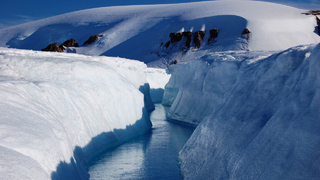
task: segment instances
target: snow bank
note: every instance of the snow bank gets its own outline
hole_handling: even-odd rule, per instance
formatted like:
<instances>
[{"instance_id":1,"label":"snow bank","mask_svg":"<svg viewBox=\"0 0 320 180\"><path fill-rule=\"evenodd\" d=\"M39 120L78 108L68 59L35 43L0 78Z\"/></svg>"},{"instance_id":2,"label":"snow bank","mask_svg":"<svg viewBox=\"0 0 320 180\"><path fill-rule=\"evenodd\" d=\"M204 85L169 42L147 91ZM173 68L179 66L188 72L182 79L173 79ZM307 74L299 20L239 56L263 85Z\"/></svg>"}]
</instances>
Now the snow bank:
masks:
<instances>
[{"instance_id":1,"label":"snow bank","mask_svg":"<svg viewBox=\"0 0 320 180\"><path fill-rule=\"evenodd\" d=\"M99 57L92 57L70 54L48 53L0 48L0 145L0 167L1 177L5 179L87 179L88 175L84 165L98 153L108 146L143 132L147 131L152 128L147 109L153 109L153 105L143 93L148 91L148 85L144 73L146 65L139 62L117 58ZM150 103L152 107L148 107Z\"/></svg>"},{"instance_id":2,"label":"snow bank","mask_svg":"<svg viewBox=\"0 0 320 180\"><path fill-rule=\"evenodd\" d=\"M317 179L320 175L320 154L319 150L320 138L320 76L319 72L320 64L320 43L319 45L295 47L263 59L247 59L240 62L232 61L222 61L214 63L208 67L194 72L195 76L190 79L183 84L171 107L171 117L184 114L186 118L198 115L202 118L201 113L208 115L200 123L189 140L180 153L181 167L182 173L185 179L309 179ZM181 68L180 72L185 73L185 69Z\"/></svg>"}]
</instances>

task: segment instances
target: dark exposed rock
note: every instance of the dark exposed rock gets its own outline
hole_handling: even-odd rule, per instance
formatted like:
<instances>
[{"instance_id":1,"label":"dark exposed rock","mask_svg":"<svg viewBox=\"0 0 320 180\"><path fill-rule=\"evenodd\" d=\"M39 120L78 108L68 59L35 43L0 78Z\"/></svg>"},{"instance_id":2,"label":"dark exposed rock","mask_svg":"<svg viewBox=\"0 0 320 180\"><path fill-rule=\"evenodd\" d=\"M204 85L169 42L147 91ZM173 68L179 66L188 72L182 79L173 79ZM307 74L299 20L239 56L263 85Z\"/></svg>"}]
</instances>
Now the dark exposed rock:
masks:
<instances>
[{"instance_id":1,"label":"dark exposed rock","mask_svg":"<svg viewBox=\"0 0 320 180\"><path fill-rule=\"evenodd\" d=\"M172 39L170 39L172 43L178 42L182 40L182 34L184 33L181 32L179 33L170 33L170 36L168 36Z\"/></svg>"},{"instance_id":2,"label":"dark exposed rock","mask_svg":"<svg viewBox=\"0 0 320 180\"><path fill-rule=\"evenodd\" d=\"M320 15L320 10L311 10L305 13L301 13L303 14L308 15Z\"/></svg>"},{"instance_id":3,"label":"dark exposed rock","mask_svg":"<svg viewBox=\"0 0 320 180\"><path fill-rule=\"evenodd\" d=\"M208 43L212 41L217 37L218 37L219 30L217 29L211 29L210 32L210 36L208 40Z\"/></svg>"},{"instance_id":4,"label":"dark exposed rock","mask_svg":"<svg viewBox=\"0 0 320 180\"><path fill-rule=\"evenodd\" d=\"M249 40L250 38L251 33L249 29L246 28L242 31L241 36L242 37L246 39Z\"/></svg>"},{"instance_id":5,"label":"dark exposed rock","mask_svg":"<svg viewBox=\"0 0 320 180\"><path fill-rule=\"evenodd\" d=\"M67 47L79 47L79 45L76 40L72 39L65 41L62 45L62 46Z\"/></svg>"},{"instance_id":6,"label":"dark exposed rock","mask_svg":"<svg viewBox=\"0 0 320 180\"><path fill-rule=\"evenodd\" d=\"M318 26L317 29L318 27L318 34L320 37L320 20L316 15L316 18Z\"/></svg>"},{"instance_id":7,"label":"dark exposed rock","mask_svg":"<svg viewBox=\"0 0 320 180\"><path fill-rule=\"evenodd\" d=\"M55 43L48 45L46 48L42 49L41 50L41 51L45 51L58 52L63 52L63 49L60 48L57 43Z\"/></svg>"},{"instance_id":8,"label":"dark exposed rock","mask_svg":"<svg viewBox=\"0 0 320 180\"><path fill-rule=\"evenodd\" d=\"M242 35L251 33L249 29L247 28L245 28L242 32L241 36Z\"/></svg>"},{"instance_id":9,"label":"dark exposed rock","mask_svg":"<svg viewBox=\"0 0 320 180\"><path fill-rule=\"evenodd\" d=\"M173 64L177 64L178 62L176 59Z\"/></svg>"},{"instance_id":10,"label":"dark exposed rock","mask_svg":"<svg viewBox=\"0 0 320 180\"><path fill-rule=\"evenodd\" d=\"M95 35L91 35L88 40L84 42L83 47L85 45L89 45L96 41L99 37L103 37L103 35L102 34L99 34Z\"/></svg>"},{"instance_id":11,"label":"dark exposed rock","mask_svg":"<svg viewBox=\"0 0 320 180\"><path fill-rule=\"evenodd\" d=\"M319 37L320 35L320 19L316 16L317 25L319 26L317 26L318 32Z\"/></svg>"},{"instance_id":12,"label":"dark exposed rock","mask_svg":"<svg viewBox=\"0 0 320 180\"><path fill-rule=\"evenodd\" d=\"M167 41L165 45L166 48L168 48L170 44L170 41Z\"/></svg>"},{"instance_id":13,"label":"dark exposed rock","mask_svg":"<svg viewBox=\"0 0 320 180\"><path fill-rule=\"evenodd\" d=\"M186 42L186 46L189 48L190 47L192 32L190 31L186 32L183 32L182 35L187 38Z\"/></svg>"},{"instance_id":14,"label":"dark exposed rock","mask_svg":"<svg viewBox=\"0 0 320 180\"><path fill-rule=\"evenodd\" d=\"M198 31L194 33L194 41L195 47L199 48L202 43L202 39L204 38L205 32L203 31Z\"/></svg>"}]
</instances>

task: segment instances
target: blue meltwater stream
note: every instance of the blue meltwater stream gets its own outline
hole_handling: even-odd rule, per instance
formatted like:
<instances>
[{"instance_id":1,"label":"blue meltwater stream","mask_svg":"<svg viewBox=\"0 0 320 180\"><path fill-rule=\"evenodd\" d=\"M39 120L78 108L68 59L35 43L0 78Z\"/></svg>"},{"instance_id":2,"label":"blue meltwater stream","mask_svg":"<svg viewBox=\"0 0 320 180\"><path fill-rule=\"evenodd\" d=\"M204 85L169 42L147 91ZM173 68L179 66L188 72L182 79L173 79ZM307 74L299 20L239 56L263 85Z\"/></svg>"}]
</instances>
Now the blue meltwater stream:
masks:
<instances>
[{"instance_id":1,"label":"blue meltwater stream","mask_svg":"<svg viewBox=\"0 0 320 180\"><path fill-rule=\"evenodd\" d=\"M128 179L144 179L148 180L153 179L181 179L177 158L178 154L193 132L194 128L181 125L166 121L165 108L160 104L156 104L156 109L152 113L150 118L153 124L152 130L146 134L135 138L116 148L109 150L97 160L89 166L90 180Z\"/></svg>"}]
</instances>

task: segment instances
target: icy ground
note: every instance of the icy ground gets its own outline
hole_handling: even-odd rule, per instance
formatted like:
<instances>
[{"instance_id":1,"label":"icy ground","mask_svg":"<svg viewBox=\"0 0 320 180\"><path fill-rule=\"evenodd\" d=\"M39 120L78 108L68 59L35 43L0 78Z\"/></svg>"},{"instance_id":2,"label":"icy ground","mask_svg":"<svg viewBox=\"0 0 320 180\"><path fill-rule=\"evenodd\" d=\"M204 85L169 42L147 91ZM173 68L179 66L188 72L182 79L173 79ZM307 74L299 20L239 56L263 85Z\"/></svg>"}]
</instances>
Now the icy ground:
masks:
<instances>
[{"instance_id":1,"label":"icy ground","mask_svg":"<svg viewBox=\"0 0 320 180\"><path fill-rule=\"evenodd\" d=\"M320 53L318 28L316 17L304 15L305 10L267 2L226 0L179 4L161 5L108 7L91 9L69 13L0 30L0 75L0 157L0 174L6 179L88 179L85 164L103 149L133 136L149 130L151 126L148 114L154 107L152 102L160 102L171 107L167 115L169 119L197 126L195 132L180 153L181 172L186 179L290 179L294 178L307 179L317 179L320 175L320 133L319 65ZM172 43L166 48L162 44L170 40L169 34L175 32L198 31L203 29L206 33L199 48L184 48L185 39L180 42ZM81 44L94 34L104 34L96 42L87 46L67 48L65 53L46 53L37 51L52 43L60 44L69 39L74 38ZM219 28L219 35L212 43L208 43L209 29ZM171 76L164 92L163 88L170 76L164 73L164 69L147 68L148 67L164 67ZM241 33L247 27L251 32L248 39L241 37ZM105 55L114 57L98 57L98 55ZM140 62L121 58L136 59Z\"/></svg>"}]
</instances>

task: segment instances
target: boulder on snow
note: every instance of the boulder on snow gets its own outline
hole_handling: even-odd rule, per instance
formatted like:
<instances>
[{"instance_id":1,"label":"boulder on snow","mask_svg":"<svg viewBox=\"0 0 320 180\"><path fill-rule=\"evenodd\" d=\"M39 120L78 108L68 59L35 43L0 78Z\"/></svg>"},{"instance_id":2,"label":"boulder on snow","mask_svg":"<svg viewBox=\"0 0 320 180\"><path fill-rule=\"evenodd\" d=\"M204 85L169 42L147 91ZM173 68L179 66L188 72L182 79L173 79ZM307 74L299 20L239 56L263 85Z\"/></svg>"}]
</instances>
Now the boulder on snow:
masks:
<instances>
[{"instance_id":1,"label":"boulder on snow","mask_svg":"<svg viewBox=\"0 0 320 180\"><path fill-rule=\"evenodd\" d=\"M46 51L57 52L63 52L64 49L61 49L61 47L59 47L57 43L54 43L49 45L45 48L40 50L42 51Z\"/></svg>"},{"instance_id":2,"label":"boulder on snow","mask_svg":"<svg viewBox=\"0 0 320 180\"><path fill-rule=\"evenodd\" d=\"M246 38L244 39L249 40L251 35L251 33L249 29L247 28L246 28L242 31L241 36L241 37Z\"/></svg>"},{"instance_id":3,"label":"boulder on snow","mask_svg":"<svg viewBox=\"0 0 320 180\"><path fill-rule=\"evenodd\" d=\"M170 33L170 36L168 36L172 39L170 39L172 43L178 42L182 40L182 34L184 33L180 32L178 33Z\"/></svg>"},{"instance_id":4,"label":"boulder on snow","mask_svg":"<svg viewBox=\"0 0 320 180\"><path fill-rule=\"evenodd\" d=\"M82 46L87 45L89 45L96 41L99 37L103 37L103 35L101 34L97 34L95 35L91 35L87 41L86 40Z\"/></svg>"},{"instance_id":5,"label":"boulder on snow","mask_svg":"<svg viewBox=\"0 0 320 180\"><path fill-rule=\"evenodd\" d=\"M208 40L208 44L209 43L212 41L217 37L218 37L219 30L217 29L211 29L210 32L210 36Z\"/></svg>"},{"instance_id":6,"label":"boulder on snow","mask_svg":"<svg viewBox=\"0 0 320 180\"><path fill-rule=\"evenodd\" d=\"M186 46L189 48L190 47L192 32L190 31L186 32L183 32L182 35L187 38L186 42Z\"/></svg>"},{"instance_id":7,"label":"boulder on snow","mask_svg":"<svg viewBox=\"0 0 320 180\"><path fill-rule=\"evenodd\" d=\"M71 39L66 41L60 46L69 47L79 47L79 45L75 39Z\"/></svg>"},{"instance_id":8,"label":"boulder on snow","mask_svg":"<svg viewBox=\"0 0 320 180\"><path fill-rule=\"evenodd\" d=\"M202 43L202 41L205 35L205 32L203 31L198 31L194 33L194 41L195 47L199 48Z\"/></svg>"}]
</instances>

